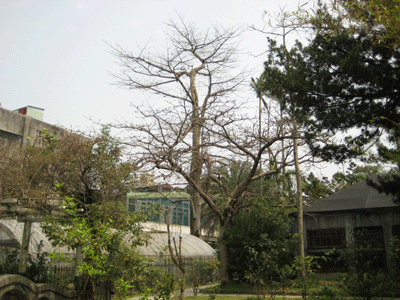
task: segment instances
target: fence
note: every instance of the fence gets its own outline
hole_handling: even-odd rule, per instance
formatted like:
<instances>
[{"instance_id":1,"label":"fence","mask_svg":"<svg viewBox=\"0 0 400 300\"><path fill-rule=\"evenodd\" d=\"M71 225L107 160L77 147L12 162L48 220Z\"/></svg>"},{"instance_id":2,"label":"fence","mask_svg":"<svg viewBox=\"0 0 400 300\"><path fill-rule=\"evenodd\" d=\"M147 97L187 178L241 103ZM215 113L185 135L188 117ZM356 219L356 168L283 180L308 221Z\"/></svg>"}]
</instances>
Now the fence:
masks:
<instances>
[{"instance_id":1,"label":"fence","mask_svg":"<svg viewBox=\"0 0 400 300\"><path fill-rule=\"evenodd\" d=\"M187 287L191 287L200 285L215 281L217 280L218 274L217 270L218 262L216 258L196 256L197 257L191 257L183 258L186 272L185 282ZM148 278L147 279L147 286L152 287L159 278L156 274L165 273L173 274L176 281L177 282L182 279L182 273L169 257L152 257L152 262L149 266L159 271L153 276ZM75 269L73 263L61 262L53 262L51 271L54 276L51 276L51 283L58 285L66 285L66 283L72 283L74 278ZM106 289L105 278L98 278L94 279L96 295L96 299L105 299ZM135 273L130 275L134 278ZM129 280L126 277L125 280Z\"/></svg>"},{"instance_id":2,"label":"fence","mask_svg":"<svg viewBox=\"0 0 400 300\"><path fill-rule=\"evenodd\" d=\"M218 264L216 258L196 256L197 257L191 257L183 258L184 265L186 270L186 283L188 286L194 283L204 284L215 281L217 278L217 268ZM159 258L153 259L153 266L160 269L161 272L173 274L176 280L182 280L182 273L176 265L172 261L169 257L164 258Z\"/></svg>"},{"instance_id":3,"label":"fence","mask_svg":"<svg viewBox=\"0 0 400 300\"><path fill-rule=\"evenodd\" d=\"M208 283L217 280L217 270L218 262L215 257L205 257L198 256L183 258L186 274L185 280L187 288ZM182 273L179 269L168 256L163 257L152 257L152 262L149 267L154 268L155 272L149 272L152 276L148 277L146 283L148 287L152 287L159 278L160 273L166 273L173 274L176 282L179 282L182 278ZM74 283L75 267L73 263L60 261L52 261L48 270L50 272L49 283L60 286L65 286L70 283ZM98 278L94 279L96 295L96 299L105 299L106 289L105 278ZM130 278L134 278L136 274L132 273ZM15 267L15 272L17 269L17 264ZM129 281L129 277L124 279ZM17 260L13 261L16 265ZM2 271L0 267L0 273Z\"/></svg>"}]
</instances>

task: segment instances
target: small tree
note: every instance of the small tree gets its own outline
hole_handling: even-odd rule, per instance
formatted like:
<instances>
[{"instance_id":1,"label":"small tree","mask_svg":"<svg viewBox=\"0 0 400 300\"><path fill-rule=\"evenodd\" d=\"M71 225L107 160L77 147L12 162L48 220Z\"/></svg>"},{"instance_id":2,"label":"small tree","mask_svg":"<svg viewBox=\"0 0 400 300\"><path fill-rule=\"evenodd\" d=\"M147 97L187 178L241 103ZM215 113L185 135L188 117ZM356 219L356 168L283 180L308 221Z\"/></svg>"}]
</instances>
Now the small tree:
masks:
<instances>
[{"instance_id":1,"label":"small tree","mask_svg":"<svg viewBox=\"0 0 400 300\"><path fill-rule=\"evenodd\" d=\"M145 219L137 214L128 214L126 207L126 197L127 187L131 184L132 174L136 167L132 162L123 159L121 144L111 136L108 128L103 128L102 133L92 138L85 137L73 133L61 139L45 133L23 148L12 145L2 150L0 166L4 172L0 172L3 196L16 198L20 207L33 209L49 217L43 228L53 245L65 246L78 252L83 251L82 259L77 261L78 272L86 275L80 294L82 299L94 299L91 276L104 275L119 287L125 287L123 279L128 276L133 268L139 270L145 267L145 263L134 250L135 246L145 243L146 237L142 231L141 221Z\"/></svg>"},{"instance_id":2,"label":"small tree","mask_svg":"<svg viewBox=\"0 0 400 300\"><path fill-rule=\"evenodd\" d=\"M376 251L374 248L383 246L382 241L379 240L370 236L365 228L356 228L354 231L354 238L347 248L341 250L341 256L345 263L348 270L348 272L344 274L343 285L348 293L369 300L375 297L383 296L384 294L389 292L389 286L384 283L390 283L390 279L384 275L385 268L384 255Z\"/></svg>"},{"instance_id":3,"label":"small tree","mask_svg":"<svg viewBox=\"0 0 400 300\"><path fill-rule=\"evenodd\" d=\"M118 141L111 136L108 128L103 128L102 134L92 139L81 139L72 137L68 139L57 141L53 143L54 160L49 163L49 167L60 195L64 197L64 204L67 216L60 222L50 217L43 227L54 245L65 246L76 250L82 247L83 261L78 263L79 271L85 275L82 288L82 299L91 299L89 287L93 276L105 275L117 289L119 296L123 297L123 290L129 287L124 282L124 278L131 276L130 270L134 268L138 271L145 267L145 261L133 250L137 245L141 245L146 241L146 237L143 233L141 223L145 217L138 214L129 214L126 209L126 197L127 189L131 184L132 176L135 166L129 161L124 161L122 157L122 149Z\"/></svg>"}]
</instances>

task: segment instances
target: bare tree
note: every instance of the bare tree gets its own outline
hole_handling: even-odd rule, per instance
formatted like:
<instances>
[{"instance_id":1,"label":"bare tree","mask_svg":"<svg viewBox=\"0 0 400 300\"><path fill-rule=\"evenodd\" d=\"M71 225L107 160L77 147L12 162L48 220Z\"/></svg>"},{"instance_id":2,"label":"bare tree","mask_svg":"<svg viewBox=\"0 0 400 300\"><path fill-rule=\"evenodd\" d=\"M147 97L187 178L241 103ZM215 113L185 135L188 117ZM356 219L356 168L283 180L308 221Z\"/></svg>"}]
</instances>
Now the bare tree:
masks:
<instances>
[{"instance_id":1,"label":"bare tree","mask_svg":"<svg viewBox=\"0 0 400 300\"><path fill-rule=\"evenodd\" d=\"M172 30L168 33L169 45L164 53L156 54L149 53L146 47L141 49L136 54L126 50L119 46L111 46L113 54L118 58L121 65L121 74L113 74L117 79L119 85L131 89L139 89L147 91L161 97L165 102L157 105L160 109L149 112L145 112L138 107L144 117L154 117L157 122L164 122L162 138L167 142L177 145L183 143L190 146L190 176L195 184L200 185L202 174L202 164L205 148L202 141L202 129L209 118L227 113L235 104L226 100L242 83L244 77L242 71L235 72L236 68L237 38L241 32L240 28L224 29L216 25L210 31L199 31L194 25L185 23L180 17L180 24L170 21L169 26ZM201 236L200 226L201 202L199 194L190 183L190 193L192 202L190 226L192 235ZM174 132L173 136L163 134L167 130ZM160 110L167 105L168 109ZM160 116L165 116L165 120ZM224 102L220 101L223 97Z\"/></svg>"},{"instance_id":2,"label":"bare tree","mask_svg":"<svg viewBox=\"0 0 400 300\"><path fill-rule=\"evenodd\" d=\"M211 31L199 32L191 25L187 25L181 20L181 24L171 23L172 34L168 35L172 45L163 54L151 55L143 48L135 55L117 46L113 47L114 54L119 58L122 66L122 73L114 75L119 79L119 84L128 88L148 90L166 100L157 107L135 107L144 120L139 124L123 123L115 125L131 134L125 141L142 154L142 161L166 175L174 174L189 183L192 203L191 233L200 236L200 203L202 199L218 219L220 224L218 235L221 259L220 271L222 284L229 283L230 277L227 269L228 263L227 234L226 230L233 222L238 213L249 206L253 196L248 188L258 180L278 173L286 166L293 166L292 142L295 137L292 128L278 118L271 116L260 131L260 123L244 109L244 104L229 97L243 82L243 72L233 73L235 48L234 41L240 32L236 30L223 30L215 26ZM246 169L239 178L229 171L232 162L237 162ZM209 188L212 183L218 192L211 192ZM301 156L298 161L306 160L306 156ZM302 135L300 129L295 135ZM281 140L289 141L282 145Z\"/></svg>"},{"instance_id":3,"label":"bare tree","mask_svg":"<svg viewBox=\"0 0 400 300\"><path fill-rule=\"evenodd\" d=\"M188 125L183 121L173 121L174 119L185 120L185 116L174 115L168 119L153 112L152 117L153 121L145 125L124 124L125 129L130 129L132 134L128 142L137 149L142 149L143 159L150 165L169 174L179 175L195 190L218 219L220 226L218 232L218 236L221 258L221 271L222 283L227 283L231 279L227 270L228 262L228 250L226 244L227 235L226 230L233 222L235 218L240 211L249 207L253 195L249 187L258 180L279 173L286 166L293 166L293 161L288 160L292 155L290 142L293 138L293 131L287 126L271 126L268 134L264 130L260 139L258 128L253 124L254 120L229 113L215 117L214 121L208 120L207 126L203 127L203 139L200 166L202 170L202 179L199 183L192 177L191 168L191 156L192 146L180 135ZM237 176L229 171L231 164L236 161L240 163L247 169L241 172L242 176ZM259 167L263 152L268 154L263 161L264 166L262 172ZM285 150L281 148L281 139L288 139ZM211 191L209 188L212 183L219 192ZM282 161L282 150L287 154ZM300 161L307 158L300 157Z\"/></svg>"}]
</instances>

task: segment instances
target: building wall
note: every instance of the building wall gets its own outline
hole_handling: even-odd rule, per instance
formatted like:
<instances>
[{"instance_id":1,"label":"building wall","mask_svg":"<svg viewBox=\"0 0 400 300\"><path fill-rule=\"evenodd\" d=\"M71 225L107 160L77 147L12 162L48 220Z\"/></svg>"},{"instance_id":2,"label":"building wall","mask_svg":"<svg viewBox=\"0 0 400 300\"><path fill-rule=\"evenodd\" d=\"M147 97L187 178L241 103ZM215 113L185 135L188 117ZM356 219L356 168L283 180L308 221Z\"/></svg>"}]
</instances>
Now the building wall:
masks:
<instances>
[{"instance_id":1,"label":"building wall","mask_svg":"<svg viewBox=\"0 0 400 300\"><path fill-rule=\"evenodd\" d=\"M26 106L24 107L19 109L13 110L23 115L27 115L32 117L41 121L43 120L43 115L44 109L39 108L31 106Z\"/></svg>"},{"instance_id":2,"label":"building wall","mask_svg":"<svg viewBox=\"0 0 400 300\"><path fill-rule=\"evenodd\" d=\"M33 118L29 116L23 115L0 107L0 147L4 146L12 142L16 142L21 144L21 146L25 146L28 141L28 137L33 138L41 134L44 129L49 133L59 136L63 136L69 133L68 131L62 128Z\"/></svg>"},{"instance_id":3,"label":"building wall","mask_svg":"<svg viewBox=\"0 0 400 300\"><path fill-rule=\"evenodd\" d=\"M331 250L327 248L315 249L309 249L310 245L310 232L313 231L333 229L344 230L345 236L345 245L351 245L355 239L355 230L358 228L373 228L377 229L382 227L384 245L382 249L385 253L387 267L391 267L390 250L390 243L393 236L393 228L400 225L400 208L393 208L389 209L386 209L370 211L344 212L314 214L305 216L304 221L304 232L303 232L306 254L326 251Z\"/></svg>"}]
</instances>

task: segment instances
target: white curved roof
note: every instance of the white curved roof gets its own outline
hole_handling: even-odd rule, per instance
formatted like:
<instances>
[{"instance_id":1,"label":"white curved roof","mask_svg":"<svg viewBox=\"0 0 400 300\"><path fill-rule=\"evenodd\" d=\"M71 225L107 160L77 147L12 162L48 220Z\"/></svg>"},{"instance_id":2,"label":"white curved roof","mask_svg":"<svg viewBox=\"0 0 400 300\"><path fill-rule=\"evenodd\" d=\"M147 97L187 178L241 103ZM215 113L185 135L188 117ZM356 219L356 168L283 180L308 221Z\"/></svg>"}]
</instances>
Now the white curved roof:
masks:
<instances>
[{"instance_id":1,"label":"white curved roof","mask_svg":"<svg viewBox=\"0 0 400 300\"><path fill-rule=\"evenodd\" d=\"M214 257L216 253L212 247L202 240L194 236L187 233L180 233L172 232L171 236L179 246L179 237L182 237L182 253L183 257ZM4 219L0 221L0 246L5 246L21 248L24 225L25 224L12 219ZM169 256L168 248L168 236L166 232L159 233L150 233L151 238L148 243L148 246L141 246L136 249L144 256L159 257L161 253L164 256ZM30 244L29 245L29 252L33 253L37 252L37 247L41 240L43 242L43 246L42 250L49 253L55 250L69 256L73 254L73 251L65 247L61 248L57 248L53 247L43 232L39 223L32 223Z\"/></svg>"},{"instance_id":2,"label":"white curved roof","mask_svg":"<svg viewBox=\"0 0 400 300\"><path fill-rule=\"evenodd\" d=\"M18 222L14 219L4 219L0 221L0 245L7 243L7 245L20 249L22 244L22 240L24 227L24 223ZM32 253L38 252L37 251L40 241L43 241L43 246L42 251L50 253L54 250L66 254L72 254L73 250L69 250L65 247L61 248L56 248L52 246L43 232L41 228L39 223L33 222L31 229L31 236L29 246L29 252Z\"/></svg>"},{"instance_id":3,"label":"white curved roof","mask_svg":"<svg viewBox=\"0 0 400 300\"><path fill-rule=\"evenodd\" d=\"M175 239L177 247L179 247L179 240L182 236L182 257L195 257L197 256L202 257L206 256L209 257L214 257L216 253L212 247L202 240L192 235L184 233L171 233L171 243L173 246L173 239ZM143 255L148 256L158 256L161 254L164 256L169 256L168 245L168 233L150 233L151 237L149 241L148 246L142 246L138 247L139 252Z\"/></svg>"}]
</instances>

